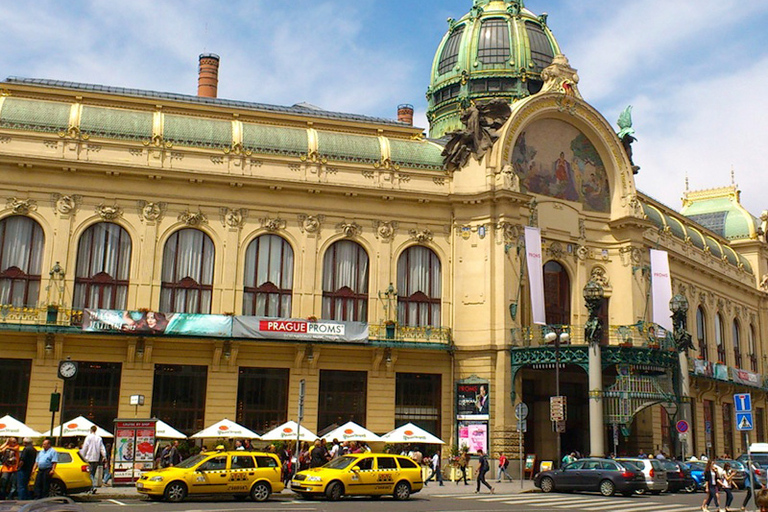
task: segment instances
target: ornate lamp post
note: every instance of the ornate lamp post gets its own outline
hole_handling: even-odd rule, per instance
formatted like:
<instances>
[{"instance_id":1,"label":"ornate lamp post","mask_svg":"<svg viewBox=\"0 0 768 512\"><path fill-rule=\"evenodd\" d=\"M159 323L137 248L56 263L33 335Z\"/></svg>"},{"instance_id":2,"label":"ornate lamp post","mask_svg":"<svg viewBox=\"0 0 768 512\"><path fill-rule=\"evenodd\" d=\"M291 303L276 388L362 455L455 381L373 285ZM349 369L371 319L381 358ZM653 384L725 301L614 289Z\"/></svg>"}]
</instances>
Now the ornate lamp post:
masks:
<instances>
[{"instance_id":1,"label":"ornate lamp post","mask_svg":"<svg viewBox=\"0 0 768 512\"><path fill-rule=\"evenodd\" d=\"M548 345L554 343L555 349L555 382L556 388L555 393L557 397L561 396L560 391L560 345L569 343L571 335L567 332L559 332L560 328L555 328L555 330L548 332L544 338ZM557 440L556 445L557 455L556 467L560 467L562 459L561 446L561 435L564 431L565 425L565 420L556 426Z\"/></svg>"},{"instance_id":2,"label":"ornate lamp post","mask_svg":"<svg viewBox=\"0 0 768 512\"><path fill-rule=\"evenodd\" d=\"M603 302L605 296L602 286L594 280L589 280L583 290L583 295L589 315L588 319L585 325L585 338L589 345L588 351L589 357L589 412L590 434L590 455L594 457L604 457L605 443L605 430L603 419L603 408L602 401L603 389L601 351L601 343L603 330L602 321L598 316L598 312Z\"/></svg>"},{"instance_id":3,"label":"ornate lamp post","mask_svg":"<svg viewBox=\"0 0 768 512\"><path fill-rule=\"evenodd\" d=\"M687 298L681 294L677 294L670 300L669 307L672 312L673 328L673 334L678 353L681 376L680 375L682 407L680 408L682 418L690 423L691 419L690 400L690 383L688 361L688 350L693 348L692 339L691 335L687 330L687 316L689 305ZM687 437L681 441L684 458L686 452L690 454L691 452L692 441Z\"/></svg>"}]
</instances>

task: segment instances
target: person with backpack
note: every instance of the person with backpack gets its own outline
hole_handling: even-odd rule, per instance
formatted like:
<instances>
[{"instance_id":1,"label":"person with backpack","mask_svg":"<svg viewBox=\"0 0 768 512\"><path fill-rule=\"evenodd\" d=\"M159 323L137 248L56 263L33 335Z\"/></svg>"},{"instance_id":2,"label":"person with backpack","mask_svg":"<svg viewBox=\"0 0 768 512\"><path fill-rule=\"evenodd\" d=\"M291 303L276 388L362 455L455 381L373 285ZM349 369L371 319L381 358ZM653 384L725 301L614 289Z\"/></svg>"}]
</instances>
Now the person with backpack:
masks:
<instances>
[{"instance_id":1,"label":"person with backpack","mask_svg":"<svg viewBox=\"0 0 768 512\"><path fill-rule=\"evenodd\" d=\"M487 483L485 476L490 469L490 465L487 458L484 453L482 449L478 449L477 453L478 453L477 483L475 494L479 494L481 484L485 485L489 489L491 494L495 494L495 489Z\"/></svg>"},{"instance_id":2,"label":"person with backpack","mask_svg":"<svg viewBox=\"0 0 768 512\"><path fill-rule=\"evenodd\" d=\"M499 452L499 468L498 466L499 472L497 481L499 484L502 480L502 476L506 476L510 482L513 480L511 476L508 472L507 469L509 465L509 459L505 456L503 452Z\"/></svg>"},{"instance_id":3,"label":"person with backpack","mask_svg":"<svg viewBox=\"0 0 768 512\"><path fill-rule=\"evenodd\" d=\"M2 463L0 481L0 499L10 499L16 482L20 456L20 447L16 437L10 437L0 448L0 454L2 457Z\"/></svg>"}]
</instances>

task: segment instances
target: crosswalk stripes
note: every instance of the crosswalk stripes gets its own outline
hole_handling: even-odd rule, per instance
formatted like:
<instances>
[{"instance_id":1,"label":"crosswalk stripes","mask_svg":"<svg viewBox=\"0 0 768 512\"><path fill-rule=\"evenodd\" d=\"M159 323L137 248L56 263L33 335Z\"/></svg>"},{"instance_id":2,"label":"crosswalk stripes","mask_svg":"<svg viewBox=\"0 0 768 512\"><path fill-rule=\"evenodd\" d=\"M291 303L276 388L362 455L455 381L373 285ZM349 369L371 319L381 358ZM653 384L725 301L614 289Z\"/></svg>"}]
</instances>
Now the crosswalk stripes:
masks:
<instances>
[{"instance_id":1,"label":"crosswalk stripes","mask_svg":"<svg viewBox=\"0 0 768 512\"><path fill-rule=\"evenodd\" d=\"M550 510L576 510L588 512L646 512L650 510L654 512L682 512L691 510L691 505L665 503L657 501L640 500L632 498L607 497L591 495L570 495L556 494L524 493L522 494L475 494L467 495L445 494L432 495L436 498L451 498L459 500L470 500L480 502L492 502L513 505L524 505L528 507Z\"/></svg>"}]
</instances>

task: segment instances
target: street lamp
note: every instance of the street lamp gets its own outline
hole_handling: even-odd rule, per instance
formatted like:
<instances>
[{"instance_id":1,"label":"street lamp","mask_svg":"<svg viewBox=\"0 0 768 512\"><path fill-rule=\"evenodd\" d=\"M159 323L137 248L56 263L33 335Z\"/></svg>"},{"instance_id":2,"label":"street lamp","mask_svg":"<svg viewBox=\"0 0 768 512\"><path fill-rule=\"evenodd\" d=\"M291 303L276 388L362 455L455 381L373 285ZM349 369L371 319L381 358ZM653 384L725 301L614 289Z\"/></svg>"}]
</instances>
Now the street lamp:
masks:
<instances>
[{"instance_id":1,"label":"street lamp","mask_svg":"<svg viewBox=\"0 0 768 512\"><path fill-rule=\"evenodd\" d=\"M692 342L692 336L687 330L687 313L689 309L689 304L687 298L682 294L677 294L669 301L669 308L672 313L673 329L673 335L678 353L681 376L680 380L681 388L681 399L683 403L681 408L683 420L690 421L691 417L690 404L690 384L688 362L688 350L694 348ZM683 451L682 455L684 460L686 450L689 440L686 438L680 442ZM692 453L690 449L687 452Z\"/></svg>"},{"instance_id":2,"label":"street lamp","mask_svg":"<svg viewBox=\"0 0 768 512\"><path fill-rule=\"evenodd\" d=\"M544 338L547 343L550 344L554 343L555 349L555 367L556 389L555 394L559 399L560 395L560 344L568 344L570 340L570 334L566 331L560 332L558 336L557 331L562 328L552 328L555 329L546 334ZM561 436L565 421L561 421L556 422L557 444L556 443L557 455L557 462L558 468L561 463L562 458L561 449Z\"/></svg>"},{"instance_id":3,"label":"street lamp","mask_svg":"<svg viewBox=\"0 0 768 512\"><path fill-rule=\"evenodd\" d=\"M597 313L601 306L604 299L604 291L602 286L594 280L588 281L583 290L583 295L589 315L585 328L585 339L591 345L600 343L602 339L602 322Z\"/></svg>"}]
</instances>

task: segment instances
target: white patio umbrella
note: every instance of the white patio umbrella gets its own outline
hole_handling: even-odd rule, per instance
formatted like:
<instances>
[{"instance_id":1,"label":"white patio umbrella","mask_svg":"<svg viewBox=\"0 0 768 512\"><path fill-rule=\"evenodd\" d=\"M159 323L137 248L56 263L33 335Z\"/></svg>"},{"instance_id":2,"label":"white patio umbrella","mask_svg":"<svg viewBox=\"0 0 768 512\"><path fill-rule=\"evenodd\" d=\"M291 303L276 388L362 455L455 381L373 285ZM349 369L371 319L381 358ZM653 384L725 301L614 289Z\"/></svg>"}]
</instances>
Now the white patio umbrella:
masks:
<instances>
[{"instance_id":1,"label":"white patio umbrella","mask_svg":"<svg viewBox=\"0 0 768 512\"><path fill-rule=\"evenodd\" d=\"M95 425L94 423L82 416L78 416L78 417L66 422L50 431L43 433L43 436L52 437L86 437L90 432L90 428ZM96 434L103 438L113 438L114 436L110 433L97 425L96 425L97 429Z\"/></svg>"},{"instance_id":2,"label":"white patio umbrella","mask_svg":"<svg viewBox=\"0 0 768 512\"><path fill-rule=\"evenodd\" d=\"M220 439L243 438L255 439L259 438L258 434L250 430L245 427L225 418L218 422L191 436L191 438L210 439L218 438Z\"/></svg>"},{"instance_id":3,"label":"white patio umbrella","mask_svg":"<svg viewBox=\"0 0 768 512\"><path fill-rule=\"evenodd\" d=\"M397 428L390 432L381 436L381 440L388 443L398 444L403 443L443 444L445 444L443 441L430 433L410 423Z\"/></svg>"},{"instance_id":4,"label":"white patio umbrella","mask_svg":"<svg viewBox=\"0 0 768 512\"><path fill-rule=\"evenodd\" d=\"M265 441L296 440L298 432L298 438L302 441L314 442L319 437L302 426L299 433L299 427L295 421L288 421L263 435L260 438Z\"/></svg>"},{"instance_id":5,"label":"white patio umbrella","mask_svg":"<svg viewBox=\"0 0 768 512\"><path fill-rule=\"evenodd\" d=\"M337 438L340 442L347 441L378 442L382 441L381 437L355 423L350 421L328 433L323 437L327 441L331 441Z\"/></svg>"},{"instance_id":6,"label":"white patio umbrella","mask_svg":"<svg viewBox=\"0 0 768 512\"><path fill-rule=\"evenodd\" d=\"M33 438L42 436L44 435L29 427L25 424L9 415L0 418L0 437L16 437L20 443L22 438L27 437Z\"/></svg>"},{"instance_id":7,"label":"white patio umbrella","mask_svg":"<svg viewBox=\"0 0 768 512\"><path fill-rule=\"evenodd\" d=\"M185 439L188 437L186 435L175 429L166 423L160 420L157 420L156 425L156 439Z\"/></svg>"}]
</instances>

